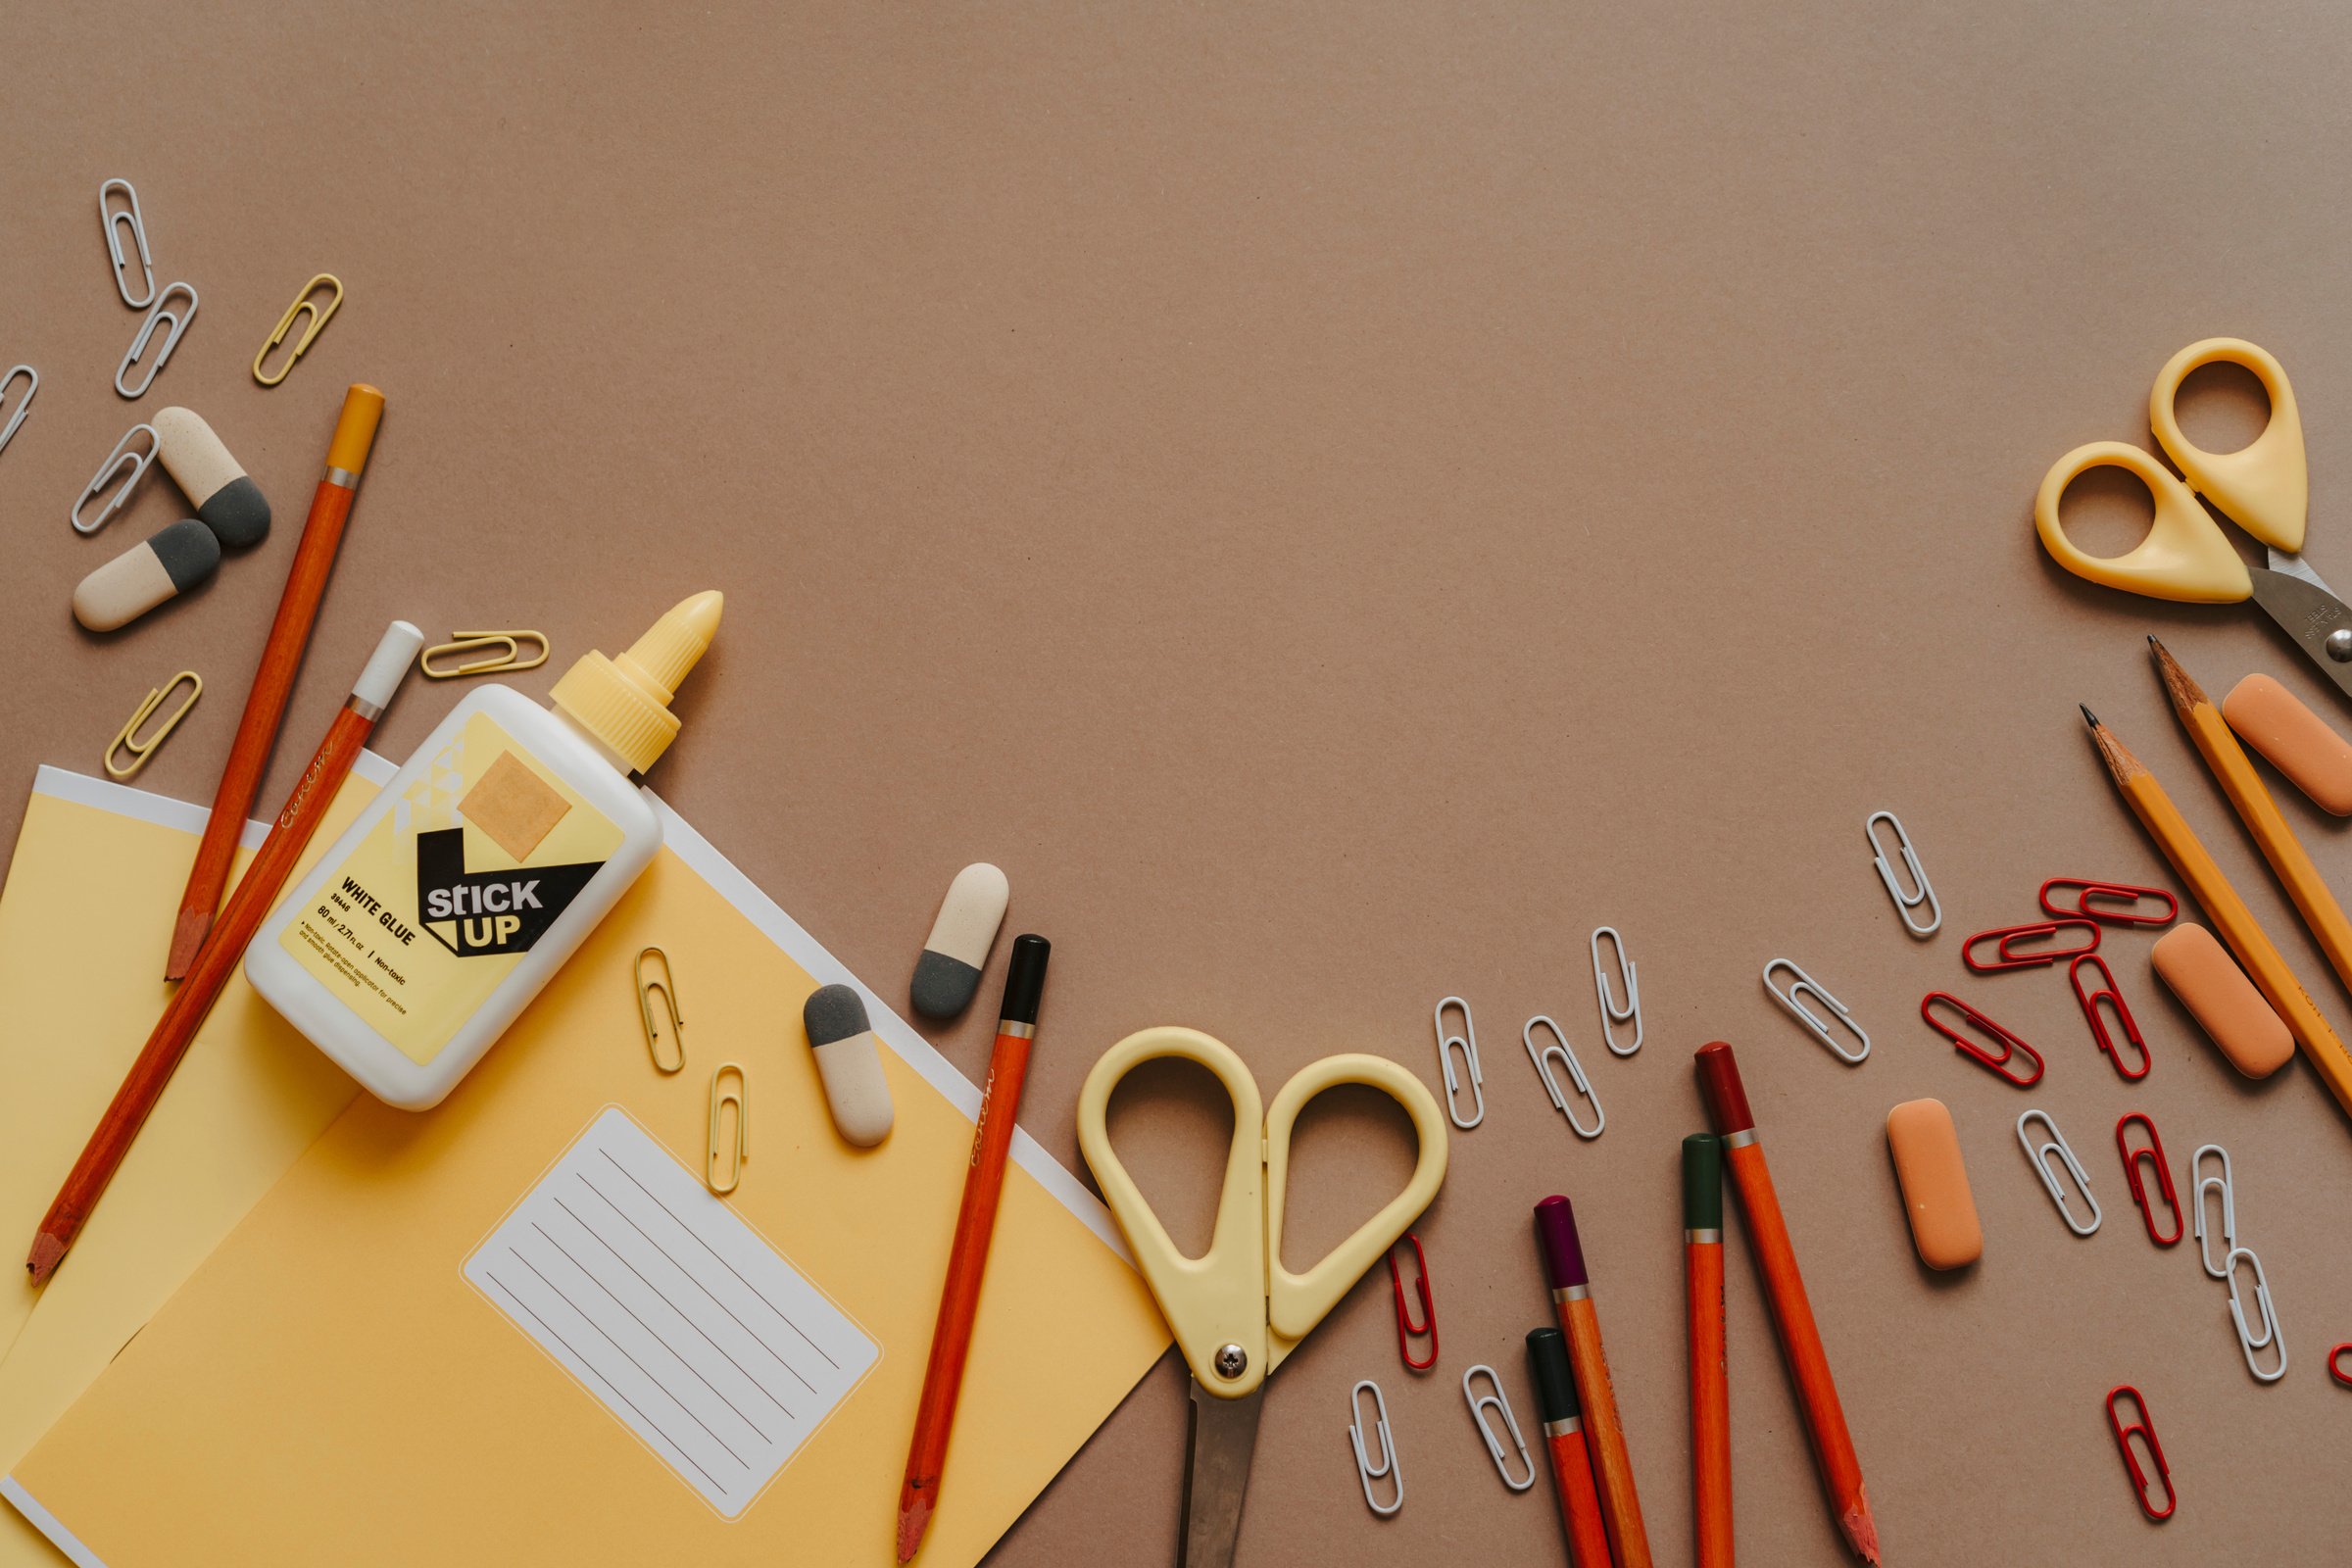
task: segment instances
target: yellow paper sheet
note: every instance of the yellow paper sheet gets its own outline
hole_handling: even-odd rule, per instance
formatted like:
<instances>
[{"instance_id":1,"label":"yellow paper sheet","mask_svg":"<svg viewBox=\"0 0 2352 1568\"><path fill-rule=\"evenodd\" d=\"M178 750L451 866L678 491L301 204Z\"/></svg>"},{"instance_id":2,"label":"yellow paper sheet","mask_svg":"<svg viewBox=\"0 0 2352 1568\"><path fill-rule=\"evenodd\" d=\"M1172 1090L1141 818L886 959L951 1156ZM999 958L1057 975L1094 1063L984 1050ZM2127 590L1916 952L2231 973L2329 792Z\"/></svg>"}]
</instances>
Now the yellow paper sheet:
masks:
<instances>
[{"instance_id":1,"label":"yellow paper sheet","mask_svg":"<svg viewBox=\"0 0 2352 1568\"><path fill-rule=\"evenodd\" d=\"M897 1495L970 1140L972 1088L871 998L897 1111L895 1131L877 1151L855 1151L834 1134L797 1015L814 986L848 976L673 815L668 849L493 1052L437 1110L412 1115L360 1097L8 1478L10 1500L48 1519L83 1562L133 1568L234 1561L244 1568L385 1564L890 1564ZM462 1272L471 1255L612 1103L685 1166L701 1170L711 1070L723 1060L747 1067L753 1152L729 1206L879 1347L879 1359L749 1505L728 1519ZM976 1562L1161 1353L1168 1335L1092 1197L1024 1137L1009 1172L937 1519L921 1559L933 1568ZM650 942L672 957L686 1027L686 1070L663 1078L649 1063L630 979L631 956Z\"/></svg>"},{"instance_id":2,"label":"yellow paper sheet","mask_svg":"<svg viewBox=\"0 0 2352 1568\"><path fill-rule=\"evenodd\" d=\"M9 1020L0 1047L0 1244L23 1250L170 996L161 967L204 816L201 808L44 767L27 807L0 904L0 988ZM229 982L74 1248L44 1291L11 1267L0 1294L0 1466L12 1465L79 1395L205 1256L349 1103L356 1086L257 998L240 974ZM320 853L391 772L382 759L364 755L310 848ZM0 1568L53 1568L63 1559L13 1510L0 1509ZM248 856L264 830L253 823L245 837Z\"/></svg>"}]
</instances>

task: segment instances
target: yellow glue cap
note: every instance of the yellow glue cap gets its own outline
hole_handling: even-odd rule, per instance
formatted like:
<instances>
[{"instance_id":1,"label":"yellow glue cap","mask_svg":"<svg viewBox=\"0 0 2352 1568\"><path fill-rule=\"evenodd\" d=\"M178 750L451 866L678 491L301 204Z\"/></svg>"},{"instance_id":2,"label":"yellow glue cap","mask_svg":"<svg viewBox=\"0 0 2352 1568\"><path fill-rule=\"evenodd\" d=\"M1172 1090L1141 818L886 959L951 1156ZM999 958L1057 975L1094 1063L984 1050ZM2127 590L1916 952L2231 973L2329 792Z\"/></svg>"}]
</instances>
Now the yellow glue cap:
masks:
<instances>
[{"instance_id":1,"label":"yellow glue cap","mask_svg":"<svg viewBox=\"0 0 2352 1568\"><path fill-rule=\"evenodd\" d=\"M665 752L681 726L667 707L675 691L711 643L723 610L723 594L707 590L672 607L617 660L593 651L575 662L554 687L551 702L623 759L632 772L644 772Z\"/></svg>"}]
</instances>

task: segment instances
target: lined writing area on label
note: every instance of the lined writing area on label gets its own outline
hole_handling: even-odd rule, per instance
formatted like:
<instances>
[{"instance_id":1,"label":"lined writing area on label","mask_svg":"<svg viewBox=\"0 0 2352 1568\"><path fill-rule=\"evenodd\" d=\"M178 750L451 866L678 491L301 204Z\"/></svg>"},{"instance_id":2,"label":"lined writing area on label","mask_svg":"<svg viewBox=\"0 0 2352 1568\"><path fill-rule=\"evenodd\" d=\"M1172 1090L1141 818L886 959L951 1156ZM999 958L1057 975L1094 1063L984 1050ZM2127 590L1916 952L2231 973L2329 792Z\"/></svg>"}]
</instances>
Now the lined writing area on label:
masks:
<instances>
[{"instance_id":1,"label":"lined writing area on label","mask_svg":"<svg viewBox=\"0 0 2352 1568\"><path fill-rule=\"evenodd\" d=\"M608 1106L463 1266L466 1280L725 1517L736 1518L879 1358L875 1343L623 1111Z\"/></svg>"}]
</instances>

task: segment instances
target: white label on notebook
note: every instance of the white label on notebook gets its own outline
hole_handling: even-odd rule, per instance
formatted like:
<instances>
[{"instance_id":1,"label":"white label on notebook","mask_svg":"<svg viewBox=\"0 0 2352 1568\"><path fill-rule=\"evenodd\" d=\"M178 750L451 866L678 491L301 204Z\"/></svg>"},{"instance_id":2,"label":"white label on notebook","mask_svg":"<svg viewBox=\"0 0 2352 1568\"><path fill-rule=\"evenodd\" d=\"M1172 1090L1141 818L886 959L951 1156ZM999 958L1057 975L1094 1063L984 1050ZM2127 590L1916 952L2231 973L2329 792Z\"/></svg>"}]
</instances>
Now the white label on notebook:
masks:
<instances>
[{"instance_id":1,"label":"white label on notebook","mask_svg":"<svg viewBox=\"0 0 2352 1568\"><path fill-rule=\"evenodd\" d=\"M725 1517L737 1518L879 1358L875 1343L621 1109L609 1106L466 1260L464 1276Z\"/></svg>"}]
</instances>

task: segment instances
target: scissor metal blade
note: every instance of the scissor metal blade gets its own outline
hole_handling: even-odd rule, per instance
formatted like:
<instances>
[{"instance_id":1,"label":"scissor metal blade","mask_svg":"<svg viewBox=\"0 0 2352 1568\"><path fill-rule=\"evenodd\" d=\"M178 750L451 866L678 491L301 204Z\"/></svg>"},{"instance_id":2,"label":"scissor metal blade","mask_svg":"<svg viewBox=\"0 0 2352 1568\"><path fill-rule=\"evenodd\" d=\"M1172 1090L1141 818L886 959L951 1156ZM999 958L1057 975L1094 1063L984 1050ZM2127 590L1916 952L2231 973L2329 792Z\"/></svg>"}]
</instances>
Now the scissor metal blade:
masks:
<instances>
[{"instance_id":1,"label":"scissor metal blade","mask_svg":"<svg viewBox=\"0 0 2352 1568\"><path fill-rule=\"evenodd\" d=\"M2273 552L2274 567L2286 569L2251 568L2254 601L2300 646L2345 696L2352 697L2352 611L2296 558Z\"/></svg>"},{"instance_id":2,"label":"scissor metal blade","mask_svg":"<svg viewBox=\"0 0 2352 1568\"><path fill-rule=\"evenodd\" d=\"M1239 1530L1264 1393L1264 1384L1242 1397L1222 1398L1205 1392L1196 1379L1191 1380L1191 1436L1184 1490L1184 1516L1178 1555L1179 1568L1230 1568L1238 1545Z\"/></svg>"}]
</instances>

